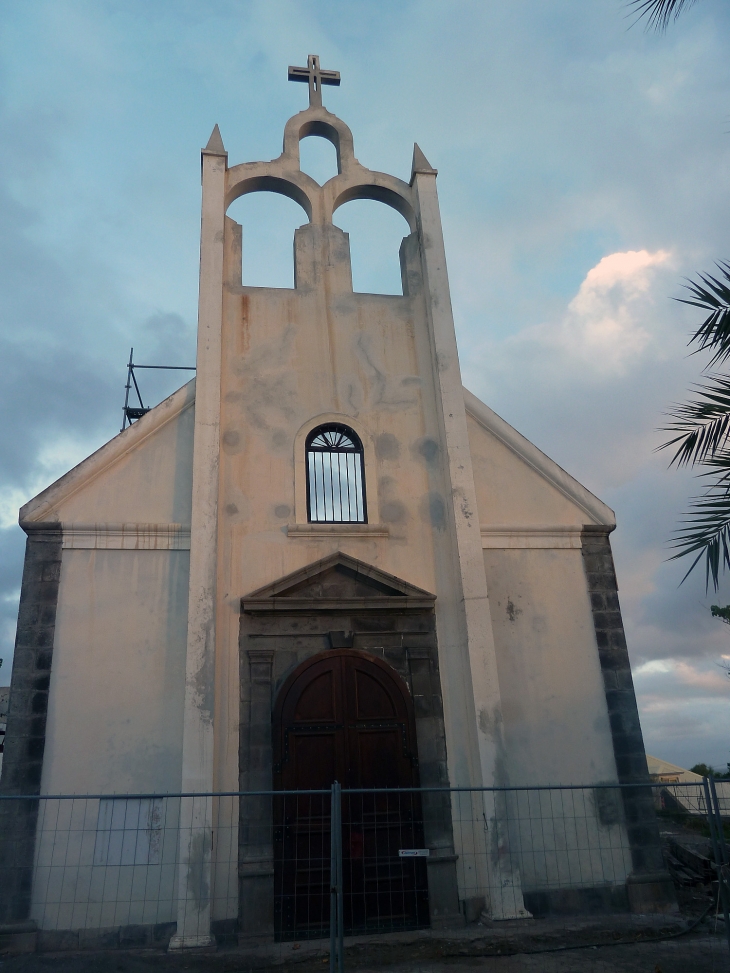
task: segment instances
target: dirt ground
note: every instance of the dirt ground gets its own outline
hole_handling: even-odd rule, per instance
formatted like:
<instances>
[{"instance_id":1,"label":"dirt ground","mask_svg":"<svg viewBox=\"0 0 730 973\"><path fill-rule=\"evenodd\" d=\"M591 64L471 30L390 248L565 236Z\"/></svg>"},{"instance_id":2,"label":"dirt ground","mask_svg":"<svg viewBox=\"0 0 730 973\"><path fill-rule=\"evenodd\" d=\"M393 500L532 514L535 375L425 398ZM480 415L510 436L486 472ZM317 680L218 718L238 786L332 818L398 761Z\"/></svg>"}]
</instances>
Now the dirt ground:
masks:
<instances>
[{"instance_id":1,"label":"dirt ground","mask_svg":"<svg viewBox=\"0 0 730 973\"><path fill-rule=\"evenodd\" d=\"M388 942L352 944L346 947L345 973L440 973L606 973L723 973L730 970L730 950L726 939L719 929L715 935L704 923L700 928L683 936L659 941L565 949L530 945L532 952L507 955L473 955L480 947L474 943L435 941ZM160 951L130 951L45 953L11 957L0 960L0 973L179 973L249 973L266 970L282 973L329 973L329 961L321 948L305 948L301 957L293 953L297 945L258 956L235 949L175 955ZM488 949L515 948L516 944L507 947L493 946ZM472 955L457 955L466 948Z\"/></svg>"},{"instance_id":2,"label":"dirt ground","mask_svg":"<svg viewBox=\"0 0 730 973\"><path fill-rule=\"evenodd\" d=\"M374 966L357 967L346 964L345 973L381 973L385 968L390 973L718 973L730 970L730 957L726 943L719 943L713 938L705 937L685 941L578 949L560 953L479 958L454 958L437 961L415 960L386 967ZM243 965L233 956L222 957L178 958L115 952L90 955L73 954L55 955L45 954L0 961L1 973L128 973L175 973L182 971L197 973L249 973L250 967ZM321 965L318 970L328 970L328 966Z\"/></svg>"}]
</instances>

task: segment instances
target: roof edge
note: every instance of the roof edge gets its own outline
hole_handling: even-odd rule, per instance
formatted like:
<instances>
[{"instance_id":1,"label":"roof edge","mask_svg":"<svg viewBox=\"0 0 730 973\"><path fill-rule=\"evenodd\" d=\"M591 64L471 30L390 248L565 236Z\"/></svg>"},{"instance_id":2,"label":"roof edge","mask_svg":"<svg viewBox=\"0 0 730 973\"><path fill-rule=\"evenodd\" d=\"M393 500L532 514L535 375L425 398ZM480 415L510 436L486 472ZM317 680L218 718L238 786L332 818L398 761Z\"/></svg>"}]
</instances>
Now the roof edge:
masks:
<instances>
[{"instance_id":1,"label":"roof edge","mask_svg":"<svg viewBox=\"0 0 730 973\"><path fill-rule=\"evenodd\" d=\"M20 508L18 521L25 531L35 522L52 522L58 520L58 515L54 516L54 509L109 468L126 454L193 405L195 401L195 377L187 383L77 465Z\"/></svg>"},{"instance_id":2,"label":"roof edge","mask_svg":"<svg viewBox=\"0 0 730 973\"><path fill-rule=\"evenodd\" d=\"M616 520L614 511L527 439L467 389L463 388L465 409L467 413L552 485L567 498L583 510L595 525L615 527Z\"/></svg>"}]
</instances>

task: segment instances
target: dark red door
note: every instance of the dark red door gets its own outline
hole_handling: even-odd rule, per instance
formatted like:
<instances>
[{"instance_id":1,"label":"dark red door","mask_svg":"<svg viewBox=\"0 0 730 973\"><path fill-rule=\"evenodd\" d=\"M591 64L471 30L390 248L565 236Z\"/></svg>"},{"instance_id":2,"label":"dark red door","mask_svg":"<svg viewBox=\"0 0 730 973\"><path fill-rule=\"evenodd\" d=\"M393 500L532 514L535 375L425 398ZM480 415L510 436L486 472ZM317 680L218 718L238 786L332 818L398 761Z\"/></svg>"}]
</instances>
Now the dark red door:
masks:
<instances>
[{"instance_id":1,"label":"dark red door","mask_svg":"<svg viewBox=\"0 0 730 973\"><path fill-rule=\"evenodd\" d=\"M410 695L398 674L384 663L354 650L333 650L315 657L298 668L282 688L274 715L275 789L296 791L327 788L336 780L345 788L409 788L418 786L415 729ZM344 794L342 799L345 932L412 928L429 924L425 859L402 858L399 850L424 847L420 795L406 793ZM325 936L329 921L330 815L329 795L278 797L275 802L275 867L277 932L281 938Z\"/></svg>"}]
</instances>

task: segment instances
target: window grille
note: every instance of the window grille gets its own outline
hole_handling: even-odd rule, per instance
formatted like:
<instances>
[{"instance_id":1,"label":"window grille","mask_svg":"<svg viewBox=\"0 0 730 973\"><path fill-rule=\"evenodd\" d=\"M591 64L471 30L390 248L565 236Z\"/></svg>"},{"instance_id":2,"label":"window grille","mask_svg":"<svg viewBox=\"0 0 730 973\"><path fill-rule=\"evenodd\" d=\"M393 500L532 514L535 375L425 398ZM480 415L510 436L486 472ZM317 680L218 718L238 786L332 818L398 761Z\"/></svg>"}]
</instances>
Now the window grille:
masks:
<instances>
[{"instance_id":1,"label":"window grille","mask_svg":"<svg viewBox=\"0 0 730 973\"><path fill-rule=\"evenodd\" d=\"M308 518L310 522L349 523L366 523L363 448L360 439L349 427L339 424L327 424L317 428L310 433L306 441Z\"/></svg>"}]
</instances>

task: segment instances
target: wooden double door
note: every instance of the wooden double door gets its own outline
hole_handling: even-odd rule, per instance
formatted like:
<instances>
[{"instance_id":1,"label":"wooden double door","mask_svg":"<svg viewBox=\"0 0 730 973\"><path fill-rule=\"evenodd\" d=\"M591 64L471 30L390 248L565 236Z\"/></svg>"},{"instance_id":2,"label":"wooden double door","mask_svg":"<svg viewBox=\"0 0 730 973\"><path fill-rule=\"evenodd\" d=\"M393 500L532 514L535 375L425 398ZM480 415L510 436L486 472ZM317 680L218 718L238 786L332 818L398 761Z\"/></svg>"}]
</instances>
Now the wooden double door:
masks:
<instances>
[{"instance_id":1,"label":"wooden double door","mask_svg":"<svg viewBox=\"0 0 730 973\"><path fill-rule=\"evenodd\" d=\"M403 850L424 849L420 793L367 793L368 788L410 788L418 786L415 727L411 698L400 676L383 661L354 650L330 650L303 663L283 685L274 713L275 790L287 791L327 789L338 780L344 789L361 789L365 792L342 794L342 827L345 933L415 928L429 924L426 859L401 856ZM277 938L315 938L326 934L329 927L330 851L330 795L283 794L274 800L275 925Z\"/></svg>"}]
</instances>

